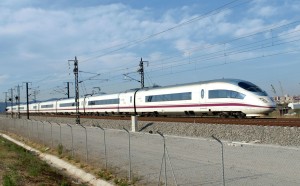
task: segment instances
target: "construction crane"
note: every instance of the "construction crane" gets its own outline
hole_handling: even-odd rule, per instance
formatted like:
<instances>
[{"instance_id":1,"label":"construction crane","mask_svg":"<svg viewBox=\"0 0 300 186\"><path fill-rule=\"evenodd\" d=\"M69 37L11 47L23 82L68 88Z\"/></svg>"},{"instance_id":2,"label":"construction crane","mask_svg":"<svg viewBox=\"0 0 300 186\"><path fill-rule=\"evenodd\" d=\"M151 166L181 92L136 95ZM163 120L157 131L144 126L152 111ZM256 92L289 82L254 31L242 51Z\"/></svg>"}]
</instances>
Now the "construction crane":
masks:
<instances>
[{"instance_id":1,"label":"construction crane","mask_svg":"<svg viewBox=\"0 0 300 186\"><path fill-rule=\"evenodd\" d=\"M273 85L271 83L272 92L273 90L274 95L276 95L276 91Z\"/></svg>"},{"instance_id":2,"label":"construction crane","mask_svg":"<svg viewBox=\"0 0 300 186\"><path fill-rule=\"evenodd\" d=\"M279 82L282 95L283 97L284 95L284 93L283 88L280 80Z\"/></svg>"}]
</instances>

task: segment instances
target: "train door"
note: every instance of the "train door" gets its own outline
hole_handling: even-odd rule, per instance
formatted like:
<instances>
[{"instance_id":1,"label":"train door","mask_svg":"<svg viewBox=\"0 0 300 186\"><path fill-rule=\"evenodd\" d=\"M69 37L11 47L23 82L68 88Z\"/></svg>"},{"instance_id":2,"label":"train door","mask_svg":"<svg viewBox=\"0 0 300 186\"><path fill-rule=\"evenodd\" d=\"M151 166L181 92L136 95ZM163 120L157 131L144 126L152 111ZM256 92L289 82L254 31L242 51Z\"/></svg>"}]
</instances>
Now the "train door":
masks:
<instances>
[{"instance_id":1,"label":"train door","mask_svg":"<svg viewBox=\"0 0 300 186\"><path fill-rule=\"evenodd\" d=\"M37 110L37 113L40 113L40 103L38 103L37 106L38 107L34 110Z\"/></svg>"},{"instance_id":2,"label":"train door","mask_svg":"<svg viewBox=\"0 0 300 186\"><path fill-rule=\"evenodd\" d=\"M85 111L86 107L86 97L84 97L83 101L81 103L83 111L84 116L86 113L86 109Z\"/></svg>"},{"instance_id":3,"label":"train door","mask_svg":"<svg viewBox=\"0 0 300 186\"><path fill-rule=\"evenodd\" d=\"M118 96L118 101L119 99L117 107L117 112L116 113L120 114L121 113L120 108L121 101L122 97L121 99L121 93L119 93Z\"/></svg>"},{"instance_id":4,"label":"train door","mask_svg":"<svg viewBox=\"0 0 300 186\"><path fill-rule=\"evenodd\" d=\"M127 107L128 103L129 99L128 101L128 95L130 95L126 92L124 93L120 93L119 96L119 103L118 107L120 115L121 114L126 114L128 111Z\"/></svg>"},{"instance_id":5,"label":"train door","mask_svg":"<svg viewBox=\"0 0 300 186\"><path fill-rule=\"evenodd\" d=\"M201 85L200 88L200 92L199 107L200 113L207 113L209 110L207 106L208 93L207 86L205 85Z\"/></svg>"}]
</instances>

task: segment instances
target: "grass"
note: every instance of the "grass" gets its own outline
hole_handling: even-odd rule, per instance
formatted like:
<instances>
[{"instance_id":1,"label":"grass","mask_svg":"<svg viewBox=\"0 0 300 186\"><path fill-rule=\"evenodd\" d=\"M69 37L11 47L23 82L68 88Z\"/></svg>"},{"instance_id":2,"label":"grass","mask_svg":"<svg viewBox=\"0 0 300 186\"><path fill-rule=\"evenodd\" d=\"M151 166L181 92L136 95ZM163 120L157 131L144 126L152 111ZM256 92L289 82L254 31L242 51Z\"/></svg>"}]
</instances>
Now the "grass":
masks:
<instances>
[{"instance_id":1,"label":"grass","mask_svg":"<svg viewBox=\"0 0 300 186\"><path fill-rule=\"evenodd\" d=\"M60 174L54 170L54 175L52 171L53 169L49 165L38 159L35 155L28 152L24 149L0 137L0 142L2 142L7 146L11 148L15 148L19 149L16 153L17 155L21 151L22 156L13 158L14 159L19 159L19 165L14 165L14 167L23 166L21 167L26 167L26 174L21 173L21 177L18 171L10 171L10 174L1 174L1 170L2 168L1 163L3 162L0 161L0 185L6 186L23 185L48 185L61 185L59 186L81 185L77 183L73 185L69 178L57 176L56 174ZM72 164L83 169L88 172L93 171L97 177L102 179L113 183L119 186L129 186L138 184L139 179L135 177L130 181L125 178L119 178L112 172L108 170L99 170L98 167L96 168L83 163L78 159L73 157L69 154L64 154L67 152L62 144L57 145L57 147L49 151L49 149L45 150L45 147L27 140L25 143L41 151L47 151L52 154L59 157ZM0 159L1 161L3 155L6 156L7 152L3 148L1 144L0 145ZM32 156L38 160L41 164L37 164L36 160L33 160L27 155ZM24 184L23 181L29 178L29 184ZM48 182L43 176L44 176L48 179L49 177L54 179L52 179ZM33 181L30 179L37 178L37 180ZM13 136L18 139L20 136ZM51 180L55 183L50 183ZM45 173L45 172L51 171L49 173ZM44 172L45 174L40 174ZM23 184L18 184L21 182ZM34 184L31 183L34 182Z\"/></svg>"},{"instance_id":2,"label":"grass","mask_svg":"<svg viewBox=\"0 0 300 186\"><path fill-rule=\"evenodd\" d=\"M7 140L1 137L0 138L0 185L6 186L33 185L58 185L65 186L74 185L71 179L61 174L55 169L51 167L47 164L38 158L35 154L31 153Z\"/></svg>"}]
</instances>

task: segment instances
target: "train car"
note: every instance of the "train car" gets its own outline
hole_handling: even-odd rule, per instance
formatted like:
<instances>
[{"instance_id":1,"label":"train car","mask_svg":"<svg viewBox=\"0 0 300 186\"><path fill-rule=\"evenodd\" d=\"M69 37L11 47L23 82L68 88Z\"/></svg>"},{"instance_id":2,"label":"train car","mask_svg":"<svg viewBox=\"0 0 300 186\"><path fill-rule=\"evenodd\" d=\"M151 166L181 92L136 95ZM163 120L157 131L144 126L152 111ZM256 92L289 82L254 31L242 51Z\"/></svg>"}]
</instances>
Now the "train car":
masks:
<instances>
[{"instance_id":1,"label":"train car","mask_svg":"<svg viewBox=\"0 0 300 186\"><path fill-rule=\"evenodd\" d=\"M57 114L57 105L59 101L59 100L55 101L52 101L42 102L36 105L38 108L38 112L36 113L42 113L40 114L46 113L53 114Z\"/></svg>"},{"instance_id":2,"label":"train car","mask_svg":"<svg viewBox=\"0 0 300 186\"><path fill-rule=\"evenodd\" d=\"M206 116L208 115L224 117L235 117L239 118L264 116L273 111L276 106L275 102L267 94L267 93L252 83L247 81L236 79L221 79L217 80L205 81L200 82L178 85L137 89L132 90L116 94L109 94L80 98L79 101L79 110L81 114L109 115L122 114L136 114L144 116L172 115L185 116ZM42 102L38 104L30 104L30 113L36 113L69 114L76 113L75 99L66 99L47 102ZM9 109L7 112L11 112Z\"/></svg>"},{"instance_id":3,"label":"train car","mask_svg":"<svg viewBox=\"0 0 300 186\"><path fill-rule=\"evenodd\" d=\"M55 109L55 113L62 114L71 114L76 113L76 104L75 99L66 99L64 100L57 100L55 104L56 105Z\"/></svg>"},{"instance_id":4,"label":"train car","mask_svg":"<svg viewBox=\"0 0 300 186\"><path fill-rule=\"evenodd\" d=\"M93 114L91 113L98 115L111 115L118 114L120 113L119 108L120 99L119 96L120 94L106 94L104 95L89 97L85 99L81 102L83 103L81 108L84 107L80 110L87 114Z\"/></svg>"},{"instance_id":5,"label":"train car","mask_svg":"<svg viewBox=\"0 0 300 186\"><path fill-rule=\"evenodd\" d=\"M37 105L39 104L35 103L30 104L28 105L29 107L28 111L30 112L28 113L38 113L38 107ZM24 114L27 113L27 105L22 104L21 106L20 104L20 114Z\"/></svg>"},{"instance_id":6,"label":"train car","mask_svg":"<svg viewBox=\"0 0 300 186\"><path fill-rule=\"evenodd\" d=\"M257 86L252 83L246 81L233 79L219 79L221 80L216 80L172 86L140 89L136 91L136 96L134 96L135 104L133 106L136 113L143 115L190 115L194 116L211 115L225 117L233 116L241 118L246 117L257 117L266 115L274 110L276 105L272 99L263 91Z\"/></svg>"},{"instance_id":7,"label":"train car","mask_svg":"<svg viewBox=\"0 0 300 186\"><path fill-rule=\"evenodd\" d=\"M9 114L10 114L12 110L11 107L6 107L6 113Z\"/></svg>"}]
</instances>

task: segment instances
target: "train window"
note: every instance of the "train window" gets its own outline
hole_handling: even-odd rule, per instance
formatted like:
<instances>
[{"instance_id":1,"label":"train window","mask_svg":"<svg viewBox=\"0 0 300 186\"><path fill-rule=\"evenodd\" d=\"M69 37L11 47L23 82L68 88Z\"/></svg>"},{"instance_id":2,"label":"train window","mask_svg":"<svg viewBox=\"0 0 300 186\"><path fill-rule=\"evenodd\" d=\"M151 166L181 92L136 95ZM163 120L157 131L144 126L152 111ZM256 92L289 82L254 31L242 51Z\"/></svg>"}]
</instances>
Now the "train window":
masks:
<instances>
[{"instance_id":1,"label":"train window","mask_svg":"<svg viewBox=\"0 0 300 186\"><path fill-rule=\"evenodd\" d=\"M111 99L103 100L98 100L90 101L89 100L88 105L100 105L115 104L119 104L119 98L115 99Z\"/></svg>"},{"instance_id":2,"label":"train window","mask_svg":"<svg viewBox=\"0 0 300 186\"><path fill-rule=\"evenodd\" d=\"M59 104L59 107L71 107L75 106L75 102L70 102L72 103L63 103Z\"/></svg>"},{"instance_id":3,"label":"train window","mask_svg":"<svg viewBox=\"0 0 300 186\"><path fill-rule=\"evenodd\" d=\"M266 92L262 91L259 87L249 82L239 82L238 85L242 88L246 90L251 92L258 93L263 96L267 96Z\"/></svg>"},{"instance_id":4,"label":"train window","mask_svg":"<svg viewBox=\"0 0 300 186\"><path fill-rule=\"evenodd\" d=\"M241 93L234 91L228 90L224 90L220 89L222 90L209 90L209 99L220 98L225 98L240 99L244 99L245 95Z\"/></svg>"},{"instance_id":5,"label":"train window","mask_svg":"<svg viewBox=\"0 0 300 186\"><path fill-rule=\"evenodd\" d=\"M176 93L170 94L154 95L146 96L145 98L145 102L153 102L170 101L187 100L191 100L191 92L187 92L183 93Z\"/></svg>"},{"instance_id":6,"label":"train window","mask_svg":"<svg viewBox=\"0 0 300 186\"><path fill-rule=\"evenodd\" d=\"M24 110L24 107L20 107L20 110Z\"/></svg>"},{"instance_id":7,"label":"train window","mask_svg":"<svg viewBox=\"0 0 300 186\"><path fill-rule=\"evenodd\" d=\"M37 109L37 106L33 106L33 109Z\"/></svg>"},{"instance_id":8,"label":"train window","mask_svg":"<svg viewBox=\"0 0 300 186\"><path fill-rule=\"evenodd\" d=\"M130 96L130 103L132 103L132 96Z\"/></svg>"},{"instance_id":9,"label":"train window","mask_svg":"<svg viewBox=\"0 0 300 186\"><path fill-rule=\"evenodd\" d=\"M204 96L204 90L202 88L201 93L201 97L203 100Z\"/></svg>"},{"instance_id":10,"label":"train window","mask_svg":"<svg viewBox=\"0 0 300 186\"><path fill-rule=\"evenodd\" d=\"M47 105L41 105L41 108L53 108L53 104L49 104Z\"/></svg>"}]
</instances>

